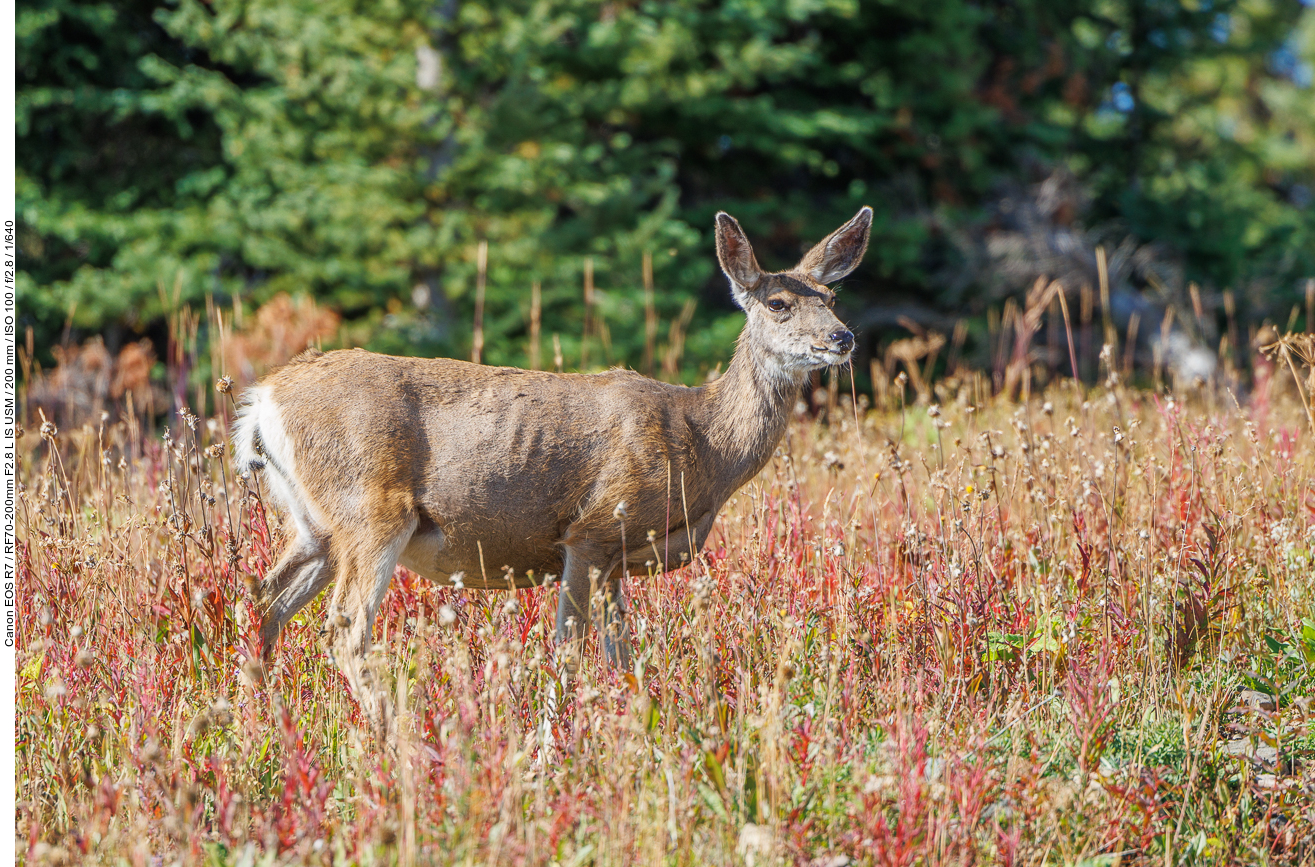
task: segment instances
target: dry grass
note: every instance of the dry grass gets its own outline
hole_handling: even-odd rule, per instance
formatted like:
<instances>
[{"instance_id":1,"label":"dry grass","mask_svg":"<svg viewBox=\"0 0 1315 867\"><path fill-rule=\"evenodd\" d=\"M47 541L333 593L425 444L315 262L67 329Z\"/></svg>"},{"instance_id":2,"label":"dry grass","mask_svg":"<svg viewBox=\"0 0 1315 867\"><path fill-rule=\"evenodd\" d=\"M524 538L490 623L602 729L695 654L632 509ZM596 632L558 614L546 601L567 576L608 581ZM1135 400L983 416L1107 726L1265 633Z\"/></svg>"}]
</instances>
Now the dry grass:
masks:
<instances>
[{"instance_id":1,"label":"dry grass","mask_svg":"<svg viewBox=\"0 0 1315 867\"><path fill-rule=\"evenodd\" d=\"M592 660L569 688L553 661L554 590L485 595L439 589L399 569L375 630L405 714L396 750L376 752L320 638L318 602L286 630L268 671L251 660L257 618L246 587L277 555L279 531L256 491L227 468L225 419L176 418L164 439L139 440L131 419L21 437L17 835L30 860L127 863L774 864L1305 864L1315 859L1315 781L1308 699L1315 656L1315 459L1303 406L1273 389L1265 369L1244 405L1204 389L1172 399L1110 385L1081 396L1071 384L1022 404L999 399L972 406L969 387L938 385L939 405L859 413L844 397L829 423L800 417L767 470L728 504L699 562L677 573L628 581L639 673L634 683Z\"/></svg>"}]
</instances>

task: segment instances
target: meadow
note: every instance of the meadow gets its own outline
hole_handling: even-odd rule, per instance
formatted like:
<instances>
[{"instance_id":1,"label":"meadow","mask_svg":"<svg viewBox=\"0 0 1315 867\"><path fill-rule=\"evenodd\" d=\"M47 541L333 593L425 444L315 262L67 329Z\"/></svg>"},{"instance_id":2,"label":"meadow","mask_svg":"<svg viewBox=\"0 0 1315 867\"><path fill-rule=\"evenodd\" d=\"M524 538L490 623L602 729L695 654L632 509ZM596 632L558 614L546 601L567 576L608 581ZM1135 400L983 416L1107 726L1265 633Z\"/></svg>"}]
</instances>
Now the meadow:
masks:
<instances>
[{"instance_id":1,"label":"meadow","mask_svg":"<svg viewBox=\"0 0 1315 867\"><path fill-rule=\"evenodd\" d=\"M283 530L255 480L236 477L226 445L236 392L202 395L152 433L131 409L47 422L34 412L20 438L17 839L29 863L677 865L1056 865L1299 864L1315 862L1315 744L1310 697L1315 691L1315 455L1298 365L1258 358L1247 390L1204 384L1173 391L1129 388L1113 370L1094 388L1063 379L1024 397L995 394L986 378L965 373L913 391L901 376L870 397L843 380L807 398L768 468L729 502L698 561L665 575L631 575L626 586L634 627L635 671L609 671L594 646L574 681L556 663L552 640L555 588L489 594L438 588L398 568L377 625L378 665L392 678L401 719L396 743L378 748L321 640L322 600L292 622L266 666L258 660L252 586L278 555Z\"/></svg>"}]
</instances>

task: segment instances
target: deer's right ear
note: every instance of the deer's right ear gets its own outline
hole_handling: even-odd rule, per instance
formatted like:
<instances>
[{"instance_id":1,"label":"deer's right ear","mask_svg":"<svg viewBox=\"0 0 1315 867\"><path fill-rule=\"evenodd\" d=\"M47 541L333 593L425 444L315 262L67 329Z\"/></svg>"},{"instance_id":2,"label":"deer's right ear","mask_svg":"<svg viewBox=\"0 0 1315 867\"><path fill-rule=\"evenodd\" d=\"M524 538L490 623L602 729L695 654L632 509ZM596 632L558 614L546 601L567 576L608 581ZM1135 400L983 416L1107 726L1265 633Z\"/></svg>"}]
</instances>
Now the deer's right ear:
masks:
<instances>
[{"instance_id":1,"label":"deer's right ear","mask_svg":"<svg viewBox=\"0 0 1315 867\"><path fill-rule=\"evenodd\" d=\"M716 245L718 258L723 271L731 281L734 300L742 309L747 309L747 295L755 289L763 275L747 238L737 221L725 212L719 212L716 216Z\"/></svg>"},{"instance_id":2,"label":"deer's right ear","mask_svg":"<svg viewBox=\"0 0 1315 867\"><path fill-rule=\"evenodd\" d=\"M823 285L832 283L848 275L859 265L867 248L874 211L865 205L850 221L820 242L808 252L796 267Z\"/></svg>"}]
</instances>

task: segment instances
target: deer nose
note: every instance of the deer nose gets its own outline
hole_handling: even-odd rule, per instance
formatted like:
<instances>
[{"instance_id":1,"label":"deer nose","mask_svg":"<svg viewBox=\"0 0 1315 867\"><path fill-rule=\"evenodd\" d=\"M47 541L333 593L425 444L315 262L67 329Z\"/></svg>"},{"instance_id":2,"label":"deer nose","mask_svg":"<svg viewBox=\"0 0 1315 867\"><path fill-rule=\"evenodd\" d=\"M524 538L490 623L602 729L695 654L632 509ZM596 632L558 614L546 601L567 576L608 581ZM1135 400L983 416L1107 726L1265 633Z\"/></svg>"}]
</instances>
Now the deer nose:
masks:
<instances>
[{"instance_id":1,"label":"deer nose","mask_svg":"<svg viewBox=\"0 0 1315 867\"><path fill-rule=\"evenodd\" d=\"M830 334L831 343L835 344L840 352L848 352L854 347L854 336L849 330L841 329Z\"/></svg>"}]
</instances>

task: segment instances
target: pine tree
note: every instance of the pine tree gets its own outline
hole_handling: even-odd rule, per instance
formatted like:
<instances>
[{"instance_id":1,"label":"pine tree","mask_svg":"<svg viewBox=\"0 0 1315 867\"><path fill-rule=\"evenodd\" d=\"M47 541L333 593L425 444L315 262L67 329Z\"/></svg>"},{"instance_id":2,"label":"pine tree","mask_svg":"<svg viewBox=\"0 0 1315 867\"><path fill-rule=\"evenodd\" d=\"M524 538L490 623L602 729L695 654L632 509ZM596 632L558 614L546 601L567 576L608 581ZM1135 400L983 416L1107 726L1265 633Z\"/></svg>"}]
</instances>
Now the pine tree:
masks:
<instances>
[{"instance_id":1,"label":"pine tree","mask_svg":"<svg viewBox=\"0 0 1315 867\"><path fill-rule=\"evenodd\" d=\"M1079 0L969 3L735 0L725 3L552 0L458 3L231 0L89 4L47 0L22 4L18 16L19 198L22 314L49 347L70 315L74 330L142 331L179 303L261 304L280 292L310 293L348 318L350 340L393 352L470 354L479 242L487 242L483 360L525 365L531 284L543 286L543 340L559 334L568 365L640 364L645 350L644 253L651 252L663 335L693 299L702 307L686 353L702 366L723 357L739 323L713 265L710 225L719 208L739 216L770 267L780 267L863 203L877 208L871 252L841 298L853 310L893 291L952 300L936 276L948 249L943 236L975 218L1000 184L1039 164L1066 164L1092 187L1095 215L1182 254L1190 277L1214 287L1272 285L1276 304L1311 270L1315 116L1309 96L1315 13L1293 0L1207 4ZM584 311L585 268L592 272L593 308Z\"/></svg>"}]
</instances>

